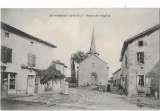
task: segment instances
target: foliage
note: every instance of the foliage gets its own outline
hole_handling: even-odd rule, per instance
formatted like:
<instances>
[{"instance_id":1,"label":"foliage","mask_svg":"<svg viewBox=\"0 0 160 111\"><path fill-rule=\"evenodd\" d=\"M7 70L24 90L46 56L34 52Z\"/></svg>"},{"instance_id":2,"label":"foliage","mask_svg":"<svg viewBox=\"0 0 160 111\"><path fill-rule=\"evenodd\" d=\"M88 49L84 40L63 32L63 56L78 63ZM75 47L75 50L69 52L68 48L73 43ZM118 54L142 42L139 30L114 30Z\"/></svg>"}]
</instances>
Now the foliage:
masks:
<instances>
[{"instance_id":1,"label":"foliage","mask_svg":"<svg viewBox=\"0 0 160 111\"><path fill-rule=\"evenodd\" d=\"M66 76L62 74L61 73L60 71L56 69L55 64L50 65L46 70L44 70L38 71L38 76L40 76L40 83L42 84L46 84L49 82L47 81L53 80L62 79Z\"/></svg>"},{"instance_id":2,"label":"foliage","mask_svg":"<svg viewBox=\"0 0 160 111\"><path fill-rule=\"evenodd\" d=\"M88 55L85 53L81 51L77 51L79 52L74 53L71 58L73 60L78 63L82 62L85 58L87 58Z\"/></svg>"},{"instance_id":3,"label":"foliage","mask_svg":"<svg viewBox=\"0 0 160 111\"><path fill-rule=\"evenodd\" d=\"M66 76L65 81L70 83L71 81L71 77L67 77Z\"/></svg>"},{"instance_id":4,"label":"foliage","mask_svg":"<svg viewBox=\"0 0 160 111\"><path fill-rule=\"evenodd\" d=\"M72 83L76 83L77 81L76 74L75 63L79 64L81 62L85 59L86 59L88 55L85 53L81 51L77 51L77 52L72 54L71 59L71 81Z\"/></svg>"}]
</instances>

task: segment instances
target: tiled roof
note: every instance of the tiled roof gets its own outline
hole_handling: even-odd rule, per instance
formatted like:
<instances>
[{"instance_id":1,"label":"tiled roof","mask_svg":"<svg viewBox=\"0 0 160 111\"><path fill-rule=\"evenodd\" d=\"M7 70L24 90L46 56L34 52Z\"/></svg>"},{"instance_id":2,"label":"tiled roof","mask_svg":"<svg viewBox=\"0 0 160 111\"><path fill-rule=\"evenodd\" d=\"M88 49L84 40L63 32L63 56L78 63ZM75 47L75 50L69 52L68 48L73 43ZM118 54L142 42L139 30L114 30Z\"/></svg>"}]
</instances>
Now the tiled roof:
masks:
<instances>
[{"instance_id":1,"label":"tiled roof","mask_svg":"<svg viewBox=\"0 0 160 111\"><path fill-rule=\"evenodd\" d=\"M43 40L35 37L18 29L7 24L3 22L1 22L1 28L10 32L14 33L18 35L22 35L19 37L22 37L33 40L46 45L53 48L56 48L56 45L54 45Z\"/></svg>"},{"instance_id":2,"label":"tiled roof","mask_svg":"<svg viewBox=\"0 0 160 111\"><path fill-rule=\"evenodd\" d=\"M122 69L120 68L114 72L113 75L114 75Z\"/></svg>"},{"instance_id":3,"label":"tiled roof","mask_svg":"<svg viewBox=\"0 0 160 111\"><path fill-rule=\"evenodd\" d=\"M157 25L156 25L138 34L124 41L124 42L121 53L120 60L121 62L123 57L123 56L126 49L127 49L128 45L129 44L136 40L140 38L145 37L145 35L146 35L150 34L159 29L160 29L160 24L159 24Z\"/></svg>"},{"instance_id":4,"label":"tiled roof","mask_svg":"<svg viewBox=\"0 0 160 111\"><path fill-rule=\"evenodd\" d=\"M67 68L67 66L59 60L55 60L57 61L52 61L52 63L58 64L62 65Z\"/></svg>"}]
</instances>

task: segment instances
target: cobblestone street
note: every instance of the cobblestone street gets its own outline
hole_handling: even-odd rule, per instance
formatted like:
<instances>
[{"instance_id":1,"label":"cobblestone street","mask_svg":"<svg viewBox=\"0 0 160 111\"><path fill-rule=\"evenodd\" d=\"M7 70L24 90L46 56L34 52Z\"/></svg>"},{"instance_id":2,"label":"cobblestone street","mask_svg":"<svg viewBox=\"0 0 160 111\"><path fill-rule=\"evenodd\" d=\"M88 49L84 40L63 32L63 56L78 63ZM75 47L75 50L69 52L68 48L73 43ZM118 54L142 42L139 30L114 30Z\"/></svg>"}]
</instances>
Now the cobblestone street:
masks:
<instances>
[{"instance_id":1,"label":"cobblestone street","mask_svg":"<svg viewBox=\"0 0 160 111\"><path fill-rule=\"evenodd\" d=\"M8 100L2 100L2 109L31 109L29 110L36 109L101 109L99 110L108 109L152 109L150 108L145 106L143 107L139 107L138 105L134 104L131 103L126 100L127 97L109 93L105 93L91 90L91 89L87 87L88 88L70 88L70 93L69 95L57 94L52 93L54 92L49 92L45 94L41 94L37 96L23 97L11 98Z\"/></svg>"}]
</instances>

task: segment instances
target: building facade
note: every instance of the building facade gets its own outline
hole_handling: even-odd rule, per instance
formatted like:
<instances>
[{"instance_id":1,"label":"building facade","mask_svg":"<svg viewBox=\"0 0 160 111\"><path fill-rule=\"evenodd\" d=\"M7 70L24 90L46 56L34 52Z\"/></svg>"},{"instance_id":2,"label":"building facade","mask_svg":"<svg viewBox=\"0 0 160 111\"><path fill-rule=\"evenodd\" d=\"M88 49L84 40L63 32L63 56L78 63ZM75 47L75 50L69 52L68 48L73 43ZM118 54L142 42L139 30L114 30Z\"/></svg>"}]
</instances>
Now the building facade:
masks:
<instances>
[{"instance_id":1,"label":"building facade","mask_svg":"<svg viewBox=\"0 0 160 111\"><path fill-rule=\"evenodd\" d=\"M150 71L160 58L160 32L159 34L160 28L160 24L157 25L152 27L126 40L123 45L123 48L122 48L120 60L122 64L121 63L122 76L125 80L126 84L125 83L125 87L127 90L128 96L133 96L142 93L142 94L146 94L149 86L150 84L150 80L146 79L146 74Z\"/></svg>"},{"instance_id":2,"label":"building facade","mask_svg":"<svg viewBox=\"0 0 160 111\"><path fill-rule=\"evenodd\" d=\"M63 92L63 90L65 86L64 87L65 83L65 80L63 79L58 79L50 81L51 83L52 90L55 92ZM53 64L55 64L56 69L62 73L60 74L67 75L67 66L59 60L55 60L57 61L52 61Z\"/></svg>"},{"instance_id":3,"label":"building facade","mask_svg":"<svg viewBox=\"0 0 160 111\"><path fill-rule=\"evenodd\" d=\"M113 73L113 86L117 86L117 88L120 84L121 86L121 74L122 76L121 68L119 69Z\"/></svg>"},{"instance_id":4,"label":"building facade","mask_svg":"<svg viewBox=\"0 0 160 111\"><path fill-rule=\"evenodd\" d=\"M88 53L88 57L82 61L79 65L78 70L78 84L79 86L92 85L96 85L94 84L101 85L99 84L106 85L108 82L109 68L108 63L102 60L99 56L99 55L96 50L95 40L94 36L94 32L93 30L91 43L90 50Z\"/></svg>"},{"instance_id":5,"label":"building facade","mask_svg":"<svg viewBox=\"0 0 160 111\"><path fill-rule=\"evenodd\" d=\"M150 80L151 84L150 87L151 91L151 95L152 95L156 98L158 98L158 96L160 100L160 61L159 60L151 70L148 74L147 72L146 78Z\"/></svg>"},{"instance_id":6,"label":"building facade","mask_svg":"<svg viewBox=\"0 0 160 111\"><path fill-rule=\"evenodd\" d=\"M35 91L36 85L35 79L36 75L36 72L34 71L22 68L22 66L26 66L30 68L41 69L46 69L50 64L54 58L54 48L56 48L56 46L47 42L37 38L18 29L4 23L1 23L1 68L2 73L1 77L2 87L2 91L4 94L25 94L34 93Z\"/></svg>"}]
</instances>

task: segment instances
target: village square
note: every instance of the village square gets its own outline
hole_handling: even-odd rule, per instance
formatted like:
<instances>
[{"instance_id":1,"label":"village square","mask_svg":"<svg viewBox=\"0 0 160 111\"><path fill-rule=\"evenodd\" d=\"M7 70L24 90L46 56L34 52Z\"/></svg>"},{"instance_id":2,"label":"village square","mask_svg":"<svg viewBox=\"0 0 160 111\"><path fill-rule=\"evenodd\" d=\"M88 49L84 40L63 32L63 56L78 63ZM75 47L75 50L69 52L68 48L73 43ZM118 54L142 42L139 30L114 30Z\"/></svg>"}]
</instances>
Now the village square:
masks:
<instances>
[{"instance_id":1,"label":"village square","mask_svg":"<svg viewBox=\"0 0 160 111\"><path fill-rule=\"evenodd\" d=\"M65 9L43 9L1 9L2 16L1 27L1 110L48 110L55 109L53 110L78 109L101 110L108 110L112 109L116 110L139 109L160 109L160 9L120 9L120 11L115 9L77 9L73 11L73 9L69 9L65 11ZM100 13L108 11L108 15L104 16ZM74 14L76 11L79 15ZM46 36L46 38L41 37L39 36Z\"/></svg>"}]
</instances>

